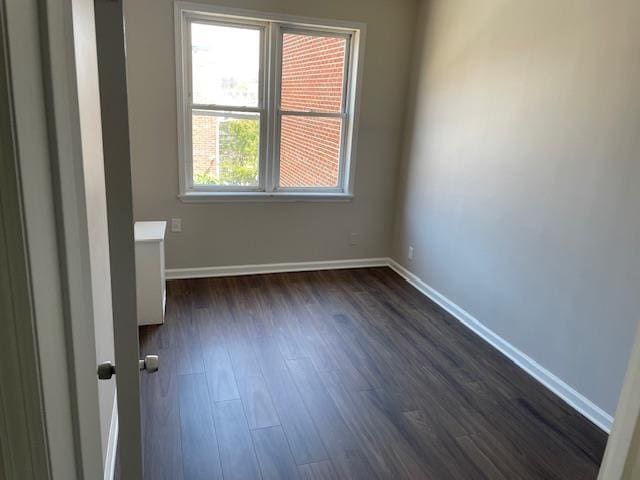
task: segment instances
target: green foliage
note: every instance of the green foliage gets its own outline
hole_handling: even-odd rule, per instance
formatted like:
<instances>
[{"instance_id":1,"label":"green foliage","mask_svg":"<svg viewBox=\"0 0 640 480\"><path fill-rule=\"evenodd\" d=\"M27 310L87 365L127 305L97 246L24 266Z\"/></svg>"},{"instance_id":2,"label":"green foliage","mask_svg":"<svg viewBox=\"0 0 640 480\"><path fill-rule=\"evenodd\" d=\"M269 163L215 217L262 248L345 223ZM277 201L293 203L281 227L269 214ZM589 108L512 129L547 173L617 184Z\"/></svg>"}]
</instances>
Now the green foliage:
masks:
<instances>
[{"instance_id":1,"label":"green foliage","mask_svg":"<svg viewBox=\"0 0 640 480\"><path fill-rule=\"evenodd\" d=\"M221 182L224 184L245 185L257 183L258 174L259 122L252 120L233 119L229 121L222 122L220 126L220 156L223 161L221 165Z\"/></svg>"},{"instance_id":2,"label":"green foliage","mask_svg":"<svg viewBox=\"0 0 640 480\"><path fill-rule=\"evenodd\" d=\"M207 185L218 184L218 180L210 173L206 171L202 172L194 172L194 184L199 185Z\"/></svg>"},{"instance_id":3,"label":"green foliage","mask_svg":"<svg viewBox=\"0 0 640 480\"><path fill-rule=\"evenodd\" d=\"M208 172L199 172L194 175L195 184L224 185L256 185L258 180L259 126L259 122L248 119L230 119L220 123L219 129L220 137L219 141L220 171L220 178Z\"/></svg>"}]
</instances>

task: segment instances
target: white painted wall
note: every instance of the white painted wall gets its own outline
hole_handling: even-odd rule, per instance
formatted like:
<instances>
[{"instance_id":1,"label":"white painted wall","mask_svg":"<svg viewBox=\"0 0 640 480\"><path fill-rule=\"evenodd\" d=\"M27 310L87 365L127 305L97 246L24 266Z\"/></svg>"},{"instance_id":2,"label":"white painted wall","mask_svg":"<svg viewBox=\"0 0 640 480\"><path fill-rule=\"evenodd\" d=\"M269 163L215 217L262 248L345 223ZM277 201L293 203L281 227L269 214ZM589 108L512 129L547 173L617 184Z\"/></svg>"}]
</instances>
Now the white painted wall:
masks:
<instances>
[{"instance_id":1,"label":"white painted wall","mask_svg":"<svg viewBox=\"0 0 640 480\"><path fill-rule=\"evenodd\" d=\"M404 162L401 172L392 256L430 285L609 413L614 412L640 313L640 93L640 4L635 0L437 0L423 3L419 19ZM407 261L408 245L416 247L414 261Z\"/></svg>"},{"instance_id":2,"label":"white painted wall","mask_svg":"<svg viewBox=\"0 0 640 480\"><path fill-rule=\"evenodd\" d=\"M137 0L126 2L128 72L135 220L167 220L172 217L183 218L183 232L179 234L167 233L166 248L167 268L176 268L374 257L386 256L389 250L395 192L395 180L398 166L416 3L412 0L222 0L214 3L254 10L340 20L360 21L367 24L367 34L358 144L355 200L349 203L183 204L178 199L178 161L174 43L173 4L172 0ZM350 232L360 233L359 245L348 246Z\"/></svg>"}]
</instances>

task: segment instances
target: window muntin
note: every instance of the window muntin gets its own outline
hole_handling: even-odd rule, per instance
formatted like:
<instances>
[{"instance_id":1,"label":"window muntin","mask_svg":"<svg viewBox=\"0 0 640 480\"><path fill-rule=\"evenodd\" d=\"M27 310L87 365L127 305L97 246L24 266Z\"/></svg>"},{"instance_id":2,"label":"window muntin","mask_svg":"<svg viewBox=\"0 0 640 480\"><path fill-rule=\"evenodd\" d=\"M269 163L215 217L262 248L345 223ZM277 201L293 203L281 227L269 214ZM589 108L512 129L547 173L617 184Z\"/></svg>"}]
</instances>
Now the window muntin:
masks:
<instances>
[{"instance_id":1,"label":"window muntin","mask_svg":"<svg viewBox=\"0 0 640 480\"><path fill-rule=\"evenodd\" d=\"M350 77L357 66L351 61L354 45L357 51L358 30L342 27L297 26L296 24L191 10L192 3L187 11L178 1L176 7L178 26L175 37L180 41L177 57L180 96L179 101L181 176L181 195L186 199L189 194L233 194L265 194L272 197L299 193L303 195L330 194L349 195L352 182L351 136L354 129L352 114L355 84ZM297 63L290 54L292 45L303 49ZM295 169L307 172L303 177L291 175ZM296 81L302 89L298 92L292 89ZM216 7L203 6L206 11Z\"/></svg>"}]
</instances>

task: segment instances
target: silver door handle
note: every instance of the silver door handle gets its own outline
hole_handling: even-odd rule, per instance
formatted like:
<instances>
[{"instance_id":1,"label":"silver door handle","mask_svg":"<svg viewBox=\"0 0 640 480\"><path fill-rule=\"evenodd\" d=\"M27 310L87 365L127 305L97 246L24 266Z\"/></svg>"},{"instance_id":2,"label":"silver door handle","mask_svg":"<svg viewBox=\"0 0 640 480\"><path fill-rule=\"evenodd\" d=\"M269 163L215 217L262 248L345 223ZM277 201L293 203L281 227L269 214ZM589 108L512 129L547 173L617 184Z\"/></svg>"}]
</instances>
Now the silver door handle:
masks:
<instances>
[{"instance_id":1,"label":"silver door handle","mask_svg":"<svg viewBox=\"0 0 640 480\"><path fill-rule=\"evenodd\" d=\"M149 373L155 373L159 368L159 355L146 355L144 359L139 360L139 367L140 371L145 370Z\"/></svg>"},{"instance_id":2,"label":"silver door handle","mask_svg":"<svg viewBox=\"0 0 640 480\"><path fill-rule=\"evenodd\" d=\"M149 373L155 373L159 368L159 356L155 355L146 355L144 359L139 360L139 370L145 370ZM111 379L114 374L116 374L116 367L111 361L107 361L98 365L97 372L98 378L101 380L106 380Z\"/></svg>"}]
</instances>

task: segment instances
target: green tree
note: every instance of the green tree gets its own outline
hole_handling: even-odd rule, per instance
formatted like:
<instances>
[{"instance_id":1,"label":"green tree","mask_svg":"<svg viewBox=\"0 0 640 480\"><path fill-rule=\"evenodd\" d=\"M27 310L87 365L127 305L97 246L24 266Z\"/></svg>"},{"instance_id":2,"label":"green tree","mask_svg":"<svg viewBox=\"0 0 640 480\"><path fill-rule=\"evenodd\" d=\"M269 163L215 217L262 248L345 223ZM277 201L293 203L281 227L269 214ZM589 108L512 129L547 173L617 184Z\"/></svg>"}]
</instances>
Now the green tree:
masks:
<instances>
[{"instance_id":1,"label":"green tree","mask_svg":"<svg viewBox=\"0 0 640 480\"><path fill-rule=\"evenodd\" d=\"M258 122L250 119L231 119L220 123L220 139L219 148L221 163L219 183L225 185L251 185L257 183L258 173L259 133Z\"/></svg>"}]
</instances>

